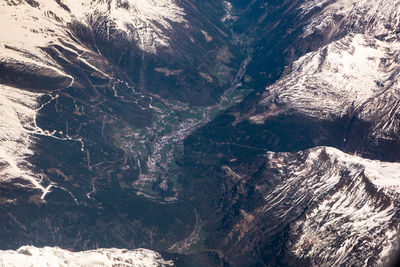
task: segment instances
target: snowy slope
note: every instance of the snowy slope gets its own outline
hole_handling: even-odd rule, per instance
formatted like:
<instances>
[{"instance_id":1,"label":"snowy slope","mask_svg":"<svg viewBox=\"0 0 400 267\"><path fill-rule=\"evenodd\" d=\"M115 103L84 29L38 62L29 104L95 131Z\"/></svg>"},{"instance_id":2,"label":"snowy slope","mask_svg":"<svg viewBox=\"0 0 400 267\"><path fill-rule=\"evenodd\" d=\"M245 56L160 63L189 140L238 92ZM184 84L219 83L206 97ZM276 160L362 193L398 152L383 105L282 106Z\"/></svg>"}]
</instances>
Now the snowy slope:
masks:
<instances>
[{"instance_id":1,"label":"snowy slope","mask_svg":"<svg viewBox=\"0 0 400 267\"><path fill-rule=\"evenodd\" d=\"M172 28L172 23L186 23L184 10L175 4L175 0L164 0L160 1L148 0L141 0L137 1L133 0L118 1L118 0L99 1L78 0L80 1L69 0L65 2L71 10L72 16L88 24L101 18L106 18L108 35L111 28L115 28L127 37L133 41L144 51L152 53L156 53L158 47L169 46L168 39L169 41L168 33Z\"/></svg>"},{"instance_id":2,"label":"snowy slope","mask_svg":"<svg viewBox=\"0 0 400 267\"><path fill-rule=\"evenodd\" d=\"M251 212L243 213L243 218L233 227L233 231L230 236L238 236L238 241L251 242L259 237L260 233L252 231L261 223L266 232L263 236L268 237L280 228L288 224L289 229L290 241L282 240L288 250L299 258L307 259L315 266L374 266L387 262L394 251L399 236L400 224L397 218L400 213L400 163L392 163L368 160L352 155L344 153L337 149L330 147L317 147L308 150L292 153L280 153L268 152L263 157L262 170L263 175L258 179L255 188L264 198L265 202L258 208ZM229 169L235 176L245 180L247 175L233 169Z\"/></svg>"},{"instance_id":3,"label":"snowy slope","mask_svg":"<svg viewBox=\"0 0 400 267\"><path fill-rule=\"evenodd\" d=\"M309 0L304 2L300 8L301 15L305 17L309 16L314 11L319 10L310 19L308 24L305 28L303 37L317 33L325 35L327 40L331 38L339 38L351 32L356 33L363 33L372 36L388 39L397 38L400 25L400 2L395 0L379 0L375 1L361 0Z\"/></svg>"},{"instance_id":4,"label":"snowy slope","mask_svg":"<svg viewBox=\"0 0 400 267\"><path fill-rule=\"evenodd\" d=\"M100 53L100 51L87 46L79 40L72 29L72 23L78 23L92 30L96 29L103 34L105 38L121 41L126 40L147 53L156 53L158 48L168 46L169 35L173 23L186 23L183 9L179 8L172 0L158 1L147 0L135 1L93 1L89 0L65 1L44 0L40 1L4 1L0 2L0 30L1 34L0 43L0 67L4 67L5 77L0 77L0 82L10 82L7 78L12 73L17 76L11 82L26 80L26 78L33 75L50 78L61 82L59 87L66 87L73 84L74 78L66 72L60 64L60 60L56 61L48 52L47 48L51 46L57 46L69 52L71 58L76 58L84 64L89 64L82 55L86 53ZM61 61L69 61L66 57L61 55ZM33 90L51 88L34 88L27 86Z\"/></svg>"},{"instance_id":5,"label":"snowy slope","mask_svg":"<svg viewBox=\"0 0 400 267\"><path fill-rule=\"evenodd\" d=\"M70 267L75 266L102 266L151 267L161 267L172 266L174 265L172 261L167 261L161 258L160 254L150 250L144 249L129 250L119 249L101 249L79 252L72 252L55 247L53 248L50 247L38 248L31 246L24 246L15 251L0 251L0 266L5 267L17 266L22 267L35 266L39 267L44 266Z\"/></svg>"},{"instance_id":6,"label":"snowy slope","mask_svg":"<svg viewBox=\"0 0 400 267\"><path fill-rule=\"evenodd\" d=\"M29 181L37 187L43 190L44 188L38 184L33 174L23 165L26 164L26 157L33 154L32 146L34 138L25 127L33 127L36 114L37 99L39 95L15 88L6 86L0 84L0 160L1 164L0 173L0 181L6 181L12 178L20 177Z\"/></svg>"},{"instance_id":7,"label":"snowy slope","mask_svg":"<svg viewBox=\"0 0 400 267\"><path fill-rule=\"evenodd\" d=\"M2 32L1 42L5 44L32 52L39 47L44 47L50 43L57 42L57 38L70 39L67 25L75 20L90 27L98 18L106 18L107 28L103 30L108 32L111 28L117 30L127 38L135 42L144 51L156 53L157 47L168 45L168 32L172 27L172 23L186 23L183 9L177 6L173 0L153 1L154 0L127 1L107 0L109 1L71 0L61 1L44 0L40 1L3 1L0 5L1 9L0 18L0 28Z\"/></svg>"},{"instance_id":8,"label":"snowy slope","mask_svg":"<svg viewBox=\"0 0 400 267\"><path fill-rule=\"evenodd\" d=\"M337 1L309 1L303 4L299 11L304 17L311 16L301 38L305 38L313 34L322 35L326 44L296 60L279 81L265 89L259 104L267 108L263 112L259 112L250 117L250 121L257 123L263 123L269 116L290 112L299 113L314 118L326 120L334 120L344 116L353 117L372 124L371 135L377 138L391 140L399 131L399 119L397 115L399 111L399 75L400 71L399 58L400 41L399 37L400 1L361 1L339 0Z\"/></svg>"},{"instance_id":9,"label":"snowy slope","mask_svg":"<svg viewBox=\"0 0 400 267\"><path fill-rule=\"evenodd\" d=\"M316 199L303 217L292 226L292 232L301 236L292 247L294 253L300 257L310 257L316 265L339 265L344 264L348 265L367 266L373 264L381 264L387 261L390 253L398 237L399 225L396 219L399 213L400 181L400 163L385 163L367 160L354 156L347 155L335 149L327 148L323 150L317 149L310 153L305 164L320 170L321 166L321 157L327 156L328 162L334 163L333 174L326 176L318 177L327 187L325 192L317 192L310 190ZM296 173L298 180L307 177L306 181L312 183L309 176L304 176L304 172ZM341 178L330 185L331 179L335 176ZM346 175L340 174L344 172L349 173Z\"/></svg>"},{"instance_id":10,"label":"snowy slope","mask_svg":"<svg viewBox=\"0 0 400 267\"><path fill-rule=\"evenodd\" d=\"M316 51L306 54L294 63L289 74L268 88L264 93L261 104L268 106L275 104L284 105L284 111L290 111L299 112L317 118L331 119L356 114L359 118L370 121L375 119L379 121L386 115L388 110L397 110L397 97L400 66L399 61L399 55L400 43L395 42L389 43L359 34L347 36ZM382 127L377 127L380 132L397 132L398 123L392 122ZM398 120L394 116L387 120Z\"/></svg>"}]
</instances>

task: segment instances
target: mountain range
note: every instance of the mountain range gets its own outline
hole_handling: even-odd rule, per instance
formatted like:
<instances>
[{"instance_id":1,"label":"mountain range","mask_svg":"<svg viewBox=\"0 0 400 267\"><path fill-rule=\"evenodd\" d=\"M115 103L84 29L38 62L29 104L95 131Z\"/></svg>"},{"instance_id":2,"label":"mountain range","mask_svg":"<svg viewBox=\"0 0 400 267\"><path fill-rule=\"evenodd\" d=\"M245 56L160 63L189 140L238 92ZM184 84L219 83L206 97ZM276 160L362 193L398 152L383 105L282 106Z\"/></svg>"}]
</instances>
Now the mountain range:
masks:
<instances>
[{"instance_id":1,"label":"mountain range","mask_svg":"<svg viewBox=\"0 0 400 267\"><path fill-rule=\"evenodd\" d=\"M393 264L398 256L400 227L400 118L399 114L400 40L400 1L312 0L253 1L141 0L5 0L0 3L0 218L0 264L10 267L26 260L63 266L103 264L107 266L340 266L384 266Z\"/></svg>"}]
</instances>

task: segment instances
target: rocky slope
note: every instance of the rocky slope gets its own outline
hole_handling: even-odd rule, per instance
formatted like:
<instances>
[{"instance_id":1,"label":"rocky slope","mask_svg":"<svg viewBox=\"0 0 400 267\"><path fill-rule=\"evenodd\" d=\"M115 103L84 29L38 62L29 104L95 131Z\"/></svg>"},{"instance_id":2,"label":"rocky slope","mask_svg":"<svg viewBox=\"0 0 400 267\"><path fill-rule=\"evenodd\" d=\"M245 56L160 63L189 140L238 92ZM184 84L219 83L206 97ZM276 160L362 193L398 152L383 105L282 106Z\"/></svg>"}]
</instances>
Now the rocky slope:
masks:
<instances>
[{"instance_id":1,"label":"rocky slope","mask_svg":"<svg viewBox=\"0 0 400 267\"><path fill-rule=\"evenodd\" d=\"M225 177L239 183L234 176L241 178L240 187L245 188L244 181L259 194L263 196L263 204L252 210L240 210L240 218L233 226L224 243L229 247L227 254L234 259L240 250L249 250L249 244L260 243L274 251L283 250L289 255L293 255L301 259L307 260L313 265L351 266L353 264L359 266L372 266L381 265L389 260L397 243L399 227L399 164L367 160L327 147L319 147L297 153L267 153L257 159L255 164L234 167L222 166L227 171ZM288 235L288 239L279 241L280 248L273 247L275 243L264 241L277 234ZM245 252L251 255L254 251L250 250Z\"/></svg>"},{"instance_id":2,"label":"rocky slope","mask_svg":"<svg viewBox=\"0 0 400 267\"><path fill-rule=\"evenodd\" d=\"M310 53L302 57L291 66L291 72L272 86L268 87L261 97L260 106L266 107L265 111L250 116L251 123L261 123L270 116L275 116L281 113L288 114L292 113L300 114L322 120L333 120L342 118L347 116L353 120L361 121L370 125L367 133L363 133L371 138L380 140L391 141L396 145L398 141L398 107L397 88L399 67L397 61L398 42L389 43L359 34L347 36L322 48L315 52ZM350 129L347 135L353 134Z\"/></svg>"}]
</instances>

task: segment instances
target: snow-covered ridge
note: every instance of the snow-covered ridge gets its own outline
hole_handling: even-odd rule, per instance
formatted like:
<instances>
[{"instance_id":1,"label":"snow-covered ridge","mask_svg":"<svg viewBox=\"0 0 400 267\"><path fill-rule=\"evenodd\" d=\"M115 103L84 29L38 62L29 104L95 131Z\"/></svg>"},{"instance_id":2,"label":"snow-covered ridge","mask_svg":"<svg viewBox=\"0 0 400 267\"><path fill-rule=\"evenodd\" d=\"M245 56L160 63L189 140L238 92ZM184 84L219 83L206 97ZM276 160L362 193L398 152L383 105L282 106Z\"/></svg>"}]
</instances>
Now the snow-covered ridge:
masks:
<instances>
[{"instance_id":1,"label":"snow-covered ridge","mask_svg":"<svg viewBox=\"0 0 400 267\"><path fill-rule=\"evenodd\" d=\"M102 29L110 32L110 28L114 28L126 34L126 37L134 41L144 51L151 53L156 53L159 47L164 47L169 45L169 38L168 33L172 28L172 23L186 23L184 10L176 4L174 0L109 0L105 1L99 0L95 1L85 0L67 0L64 1L71 10L72 16L88 24L92 21L102 17L107 18L107 25L108 29Z\"/></svg>"},{"instance_id":2,"label":"snow-covered ridge","mask_svg":"<svg viewBox=\"0 0 400 267\"><path fill-rule=\"evenodd\" d=\"M67 38L67 33L66 24L71 21L68 12L60 7L56 1L39 1L37 6L32 6L24 1L0 1L0 30L1 34L0 39L0 62L17 62L22 66L28 66L32 69L37 68L37 72L40 73L47 71L57 72L62 76L66 76L61 67L49 56L41 49L55 42L60 38L67 42L71 42L71 38Z\"/></svg>"},{"instance_id":3,"label":"snow-covered ridge","mask_svg":"<svg viewBox=\"0 0 400 267\"><path fill-rule=\"evenodd\" d=\"M38 248L31 246L24 246L15 251L10 250L4 251L0 251L0 267L26 267L30 266L41 267L58 267L87 266L104 266L110 267L114 266L137 267L161 267L174 266L173 262L164 260L159 253L146 249L137 249L133 250L119 249L101 249L79 252L72 252L55 247L50 247Z\"/></svg>"},{"instance_id":4,"label":"snow-covered ridge","mask_svg":"<svg viewBox=\"0 0 400 267\"><path fill-rule=\"evenodd\" d=\"M350 32L357 33L364 33L375 37L379 36L386 39L394 38L398 38L398 31L400 28L400 1L394 0L378 0L374 1L364 0L309 0L301 5L300 10L303 16L308 15L311 11L321 9L310 19L310 23L306 27L304 33L304 37L314 33L318 33L326 35L327 39L334 36L342 36Z\"/></svg>"},{"instance_id":5,"label":"snow-covered ridge","mask_svg":"<svg viewBox=\"0 0 400 267\"><path fill-rule=\"evenodd\" d=\"M278 175L278 184L270 191L263 185L259 185L257 190L265 196L266 203L256 212L270 214L278 221L288 221L301 215L307 207L305 214L293 223L291 227L291 233L295 239L290 248L294 254L301 258L308 258L312 260L315 266L338 266L344 265L368 266L386 263L399 235L400 225L396 217L400 210L400 163L388 163L363 159L357 156L346 154L337 149L329 147L318 147L297 153L294 157L292 153L267 153L268 168Z\"/></svg>"},{"instance_id":6,"label":"snow-covered ridge","mask_svg":"<svg viewBox=\"0 0 400 267\"><path fill-rule=\"evenodd\" d=\"M342 38L303 56L293 63L288 74L283 77L264 91L260 103L267 111L259 114L255 114L249 119L257 123L261 123L271 115L283 112L291 112L300 113L314 118L331 120L345 116L353 117L372 123L371 135L383 139L392 139L399 131L400 120L397 115L400 111L399 95L400 67L400 40L381 40L368 35L351 33ZM277 111L276 106L280 107Z\"/></svg>"},{"instance_id":7,"label":"snow-covered ridge","mask_svg":"<svg viewBox=\"0 0 400 267\"><path fill-rule=\"evenodd\" d=\"M400 113L399 98L400 63L400 1L392 1L384 0L374 1L336 0L332 1L322 0L310 0L302 4L300 8L301 17L313 14L308 20L301 38L315 34L324 36L323 46L301 57L293 63L287 74L283 76L280 80L266 89L260 102L268 110L258 114L251 114L250 120L256 123L262 123L270 116L284 112L292 111L319 119L329 120L339 118L346 115L371 123L372 127L370 134L379 139L393 139L399 131L399 117L394 115Z\"/></svg>"},{"instance_id":8,"label":"snow-covered ridge","mask_svg":"<svg viewBox=\"0 0 400 267\"><path fill-rule=\"evenodd\" d=\"M351 34L316 51L305 55L293 63L290 73L274 84L266 89L260 104L268 106L272 104L286 104L286 109L290 109L318 118L332 118L339 117L356 112L360 113L359 118L370 120L375 117L383 117L389 108L395 107L394 103L397 97L400 66L399 57L400 43L396 42L389 43L359 34L353 35ZM393 131L396 124L392 123L391 127L380 128L380 130ZM378 106L374 101L385 96L387 101L379 101Z\"/></svg>"},{"instance_id":9,"label":"snow-covered ridge","mask_svg":"<svg viewBox=\"0 0 400 267\"><path fill-rule=\"evenodd\" d=\"M0 41L1 46L0 55L13 52L9 49L4 51L6 46L29 52L29 53L44 60L45 56L38 48L47 46L51 43L58 43L58 37L68 42L72 40L69 36L68 23L76 20L90 27L92 22L101 17L107 20L107 29L101 29L105 32L115 29L129 39L135 42L144 51L151 53L157 53L157 48L169 45L168 31L172 29L172 23L186 23L184 10L176 4L174 0L162 0L158 1L150 0L95 0L67 0L59 1L49 0L27 1L1 1L0 6L0 30L2 34Z\"/></svg>"}]
</instances>

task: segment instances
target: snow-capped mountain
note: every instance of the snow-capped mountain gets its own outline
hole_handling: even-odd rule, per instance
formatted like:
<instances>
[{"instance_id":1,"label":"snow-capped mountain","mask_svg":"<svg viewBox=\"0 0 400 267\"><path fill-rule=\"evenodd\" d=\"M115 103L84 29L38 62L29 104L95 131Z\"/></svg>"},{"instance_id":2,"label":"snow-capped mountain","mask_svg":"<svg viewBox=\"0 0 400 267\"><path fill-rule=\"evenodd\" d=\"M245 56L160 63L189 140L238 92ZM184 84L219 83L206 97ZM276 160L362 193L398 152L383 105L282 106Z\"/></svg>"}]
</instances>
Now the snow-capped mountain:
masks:
<instances>
[{"instance_id":1,"label":"snow-capped mountain","mask_svg":"<svg viewBox=\"0 0 400 267\"><path fill-rule=\"evenodd\" d=\"M60 39L72 41L74 36L68 28L68 24L78 22L90 27L99 27L103 23L101 30L109 38L115 38L114 33L134 41L144 51L155 53L158 47L168 45L169 38L168 33L171 29L173 23L186 23L184 10L172 0L155 1L149 0L134 1L130 0L122 1L118 0L98 1L82 0L74 1L66 0L60 1L45 0L41 1L5 1L1 4L2 42L6 45L21 49L39 49L53 43L59 43Z\"/></svg>"},{"instance_id":2,"label":"snow-capped mountain","mask_svg":"<svg viewBox=\"0 0 400 267\"><path fill-rule=\"evenodd\" d=\"M343 38L302 57L291 65L291 72L272 86L268 87L260 104L273 107L264 114L251 117L256 123L270 116L272 112L278 113L278 111L286 114L291 112L304 114L315 118L331 120L345 116L356 117L364 121L372 122L374 126L371 134L377 137L388 138L395 136L398 131L399 122L397 117L398 109L398 85L400 65L398 65L400 42L385 42L369 36L358 34L351 34ZM277 106L281 108L272 108Z\"/></svg>"},{"instance_id":3,"label":"snow-capped mountain","mask_svg":"<svg viewBox=\"0 0 400 267\"><path fill-rule=\"evenodd\" d=\"M257 243L281 231L291 236L287 241L278 241L291 253L315 266L379 266L387 262L395 255L400 227L398 219L400 212L400 164L368 160L344 153L337 149L329 147L318 147L295 153L277 153L269 152L257 158L252 166L224 167L226 176L238 184L249 183L264 197L264 203L252 212L241 210L241 219L232 227L232 231L224 241L228 244L235 244L227 253L236 253L241 249L248 249L248 243ZM246 188L245 184L238 188ZM253 253L250 249L247 253Z\"/></svg>"},{"instance_id":4,"label":"snow-capped mountain","mask_svg":"<svg viewBox=\"0 0 400 267\"><path fill-rule=\"evenodd\" d=\"M340 135L330 137L330 145L334 144L347 151L360 153L369 157L390 160L398 160L397 154L387 150L391 147L399 148L398 85L400 67L398 64L400 44L399 40L398 1L307 1L295 8L303 26L290 45L293 55L304 50L304 45L312 50L306 53L287 66L281 78L267 87L257 100L258 104L253 108L247 108L235 113L236 124L248 119L250 123L264 125L266 120L286 116L298 116L310 121L317 128L327 128L316 124L336 124L336 130L342 128ZM316 139L313 144L319 144Z\"/></svg>"},{"instance_id":5,"label":"snow-capped mountain","mask_svg":"<svg viewBox=\"0 0 400 267\"><path fill-rule=\"evenodd\" d=\"M283 77L277 82L267 88L262 97L260 104L270 107L264 114L258 114L250 118L256 123L262 123L264 119L274 114L293 112L320 119L329 120L346 116L355 117L362 121L372 123L370 134L377 138L394 140L398 138L399 123L397 115L398 111L398 84L400 67L398 64L400 43L398 34L399 28L399 3L395 1L308 1L300 7L301 15L305 16L313 10L320 9L315 15L310 18L301 39L313 34L323 35L327 44L303 56L293 63L288 74Z\"/></svg>"},{"instance_id":6,"label":"snow-capped mountain","mask_svg":"<svg viewBox=\"0 0 400 267\"><path fill-rule=\"evenodd\" d=\"M161 255L153 251L145 249L128 250L120 249L101 249L79 252L72 252L55 247L48 247L38 248L31 246L24 246L15 251L8 250L6 251L0 251L0 266L5 267L22 267L35 266L39 267L50 266L58 267L81 266L124 266L129 267L161 267L174 266L173 262L162 259Z\"/></svg>"},{"instance_id":7,"label":"snow-capped mountain","mask_svg":"<svg viewBox=\"0 0 400 267\"><path fill-rule=\"evenodd\" d=\"M284 176L280 184L276 186L272 192L263 192L266 202L262 212L271 211L278 220L287 221L284 217L300 215L302 208L307 207L307 211L297 220L291 224L291 233L295 238L293 243L289 245L294 254L301 258L311 258L314 265L355 265L359 266L380 265L388 261L392 249L396 248L396 244L400 227L397 217L399 213L400 173L400 164L367 160L354 156L348 155L336 149L327 147L312 149L298 154L301 163L288 163L287 159L294 155L274 154L268 155L268 167ZM290 209L286 209L288 203L294 203Z\"/></svg>"},{"instance_id":8,"label":"snow-capped mountain","mask_svg":"<svg viewBox=\"0 0 400 267\"><path fill-rule=\"evenodd\" d=\"M393 144L391 153L396 153L399 136L399 83L400 75L399 56L400 2L396 1L306 1L299 7L300 17L309 17L300 39L315 35L323 36L325 45L301 57L292 64L282 78L265 90L261 97L259 106L265 106L267 110L249 117L250 122L263 124L269 117L294 114L312 118L318 121L336 121L347 117L354 121L361 121L369 125L367 132L359 131L366 135L357 138L368 138L379 147L383 140ZM306 152L306 160L298 168L290 169L292 164L283 159L287 157L282 155L276 157L276 165L272 168L279 173L277 177L288 175L292 176L282 184L275 187L273 192L262 192L266 200L266 209L274 210L277 205L283 207L272 213L283 221L287 221L286 214L302 214L299 219L291 224L291 233L294 237L293 243L289 245L292 252L300 258L309 258L314 265L350 265L354 264L358 266L381 265L389 260L388 254L398 240L399 232L398 218L399 188L399 163L372 161L345 154L338 150L329 148L317 149ZM351 126L344 136L344 143L350 131L356 132L361 130ZM303 203L306 211L296 210L296 203ZM377 158L385 158L380 151L380 155L368 155ZM274 165L275 156L270 156L270 164ZM283 212L288 203L291 208ZM364 148L357 148L354 152L358 152ZM304 156L302 151L296 158Z\"/></svg>"},{"instance_id":9,"label":"snow-capped mountain","mask_svg":"<svg viewBox=\"0 0 400 267\"><path fill-rule=\"evenodd\" d=\"M398 1L391 1L385 0L371 1L363 0L359 1L351 0L305 0L299 8L300 17L309 17L307 25L304 27L303 38L310 35L317 34L325 36L327 43L333 39L338 39L350 33L361 33L381 39L390 40L398 39L400 4Z\"/></svg>"}]
</instances>

